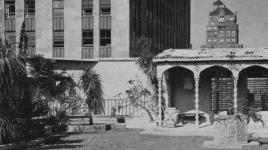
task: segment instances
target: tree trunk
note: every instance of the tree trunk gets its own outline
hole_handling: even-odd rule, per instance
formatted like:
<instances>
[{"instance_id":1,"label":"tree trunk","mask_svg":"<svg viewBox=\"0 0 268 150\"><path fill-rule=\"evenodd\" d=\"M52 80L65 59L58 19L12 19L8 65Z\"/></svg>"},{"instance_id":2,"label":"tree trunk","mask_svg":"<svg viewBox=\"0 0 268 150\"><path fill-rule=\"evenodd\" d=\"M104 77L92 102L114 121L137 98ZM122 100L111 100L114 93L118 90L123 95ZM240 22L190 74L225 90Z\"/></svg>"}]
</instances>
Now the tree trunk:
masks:
<instances>
[{"instance_id":1,"label":"tree trunk","mask_svg":"<svg viewBox=\"0 0 268 150\"><path fill-rule=\"evenodd\" d=\"M87 116L89 119L89 125L93 125L93 123L92 110L89 108L88 107L88 112ZM87 106L89 107L89 105Z\"/></svg>"},{"instance_id":2,"label":"tree trunk","mask_svg":"<svg viewBox=\"0 0 268 150\"><path fill-rule=\"evenodd\" d=\"M138 104L140 108L141 107L144 111L145 110L147 114L149 117L150 121L154 121L154 119L151 112L149 111L151 110L142 105Z\"/></svg>"}]
</instances>

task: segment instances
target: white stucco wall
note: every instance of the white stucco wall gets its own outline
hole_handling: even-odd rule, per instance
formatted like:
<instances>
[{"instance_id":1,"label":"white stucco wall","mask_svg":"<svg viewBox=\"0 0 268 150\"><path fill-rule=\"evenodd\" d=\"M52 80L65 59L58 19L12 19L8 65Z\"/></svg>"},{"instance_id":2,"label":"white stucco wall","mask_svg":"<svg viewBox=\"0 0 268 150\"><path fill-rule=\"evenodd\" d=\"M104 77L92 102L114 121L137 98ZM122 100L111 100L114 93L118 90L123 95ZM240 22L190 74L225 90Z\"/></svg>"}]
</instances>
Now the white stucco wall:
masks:
<instances>
[{"instance_id":1,"label":"white stucco wall","mask_svg":"<svg viewBox=\"0 0 268 150\"><path fill-rule=\"evenodd\" d=\"M139 68L136 64L136 60L134 59L129 59L131 60L125 59L118 60L114 59L105 59L98 62L93 62L89 65L93 67L95 71L99 73L103 82L102 81L103 86L104 96L105 99L115 99L120 97L116 97L114 96L120 93L125 94L125 92L129 87L128 81L130 80L137 79L141 80L144 86L149 87L147 79L145 75ZM70 74L77 83L80 79L81 74L82 76L83 68L88 65L81 66L78 62L78 66L72 65L66 65L65 63L64 67L69 75ZM121 98L125 98L123 96L123 94Z\"/></svg>"},{"instance_id":2,"label":"white stucco wall","mask_svg":"<svg viewBox=\"0 0 268 150\"><path fill-rule=\"evenodd\" d=\"M102 61L98 63L97 64L94 68L97 72L101 74L101 76L103 83L104 94L104 98L116 98L114 96L120 93L125 93L125 92L129 87L128 81L131 80L139 78L145 86L148 83L144 74L141 70L140 70L136 64L136 61L117 61L119 62L111 61Z\"/></svg>"}]
</instances>

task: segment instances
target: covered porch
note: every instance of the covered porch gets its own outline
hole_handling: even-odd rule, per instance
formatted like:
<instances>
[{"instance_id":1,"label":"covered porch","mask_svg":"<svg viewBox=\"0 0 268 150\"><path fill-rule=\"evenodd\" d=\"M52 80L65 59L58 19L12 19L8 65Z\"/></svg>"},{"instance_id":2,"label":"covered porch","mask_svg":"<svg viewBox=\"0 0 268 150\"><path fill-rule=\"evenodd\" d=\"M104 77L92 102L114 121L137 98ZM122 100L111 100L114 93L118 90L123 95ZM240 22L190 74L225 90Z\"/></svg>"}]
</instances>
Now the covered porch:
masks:
<instances>
[{"instance_id":1,"label":"covered porch","mask_svg":"<svg viewBox=\"0 0 268 150\"><path fill-rule=\"evenodd\" d=\"M171 108L178 110L178 114L187 114L183 116L193 116L193 118L187 118L194 122L196 127L212 124L215 115L222 114L232 115L238 113L243 113L247 106L254 106L260 108L263 112L268 110L268 56L267 49L263 48L259 49L221 49L199 50L180 50L170 49L163 52L156 56L154 62L157 66L158 87L159 111L158 122L161 126L167 117L168 117L166 112Z\"/></svg>"}]
</instances>

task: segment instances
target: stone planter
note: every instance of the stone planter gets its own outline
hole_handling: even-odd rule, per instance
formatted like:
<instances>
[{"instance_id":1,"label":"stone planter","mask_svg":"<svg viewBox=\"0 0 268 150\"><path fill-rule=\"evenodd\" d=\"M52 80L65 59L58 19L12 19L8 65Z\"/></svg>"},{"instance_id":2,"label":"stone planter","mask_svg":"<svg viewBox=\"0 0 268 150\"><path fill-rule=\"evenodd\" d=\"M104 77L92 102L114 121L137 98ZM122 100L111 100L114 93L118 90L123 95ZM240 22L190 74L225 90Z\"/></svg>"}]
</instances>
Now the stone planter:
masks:
<instances>
[{"instance_id":1,"label":"stone planter","mask_svg":"<svg viewBox=\"0 0 268 150\"><path fill-rule=\"evenodd\" d=\"M173 107L169 107L171 108L167 108L165 114L166 126L170 128L173 127L175 127L177 123L177 116L179 112L180 111Z\"/></svg>"},{"instance_id":2,"label":"stone planter","mask_svg":"<svg viewBox=\"0 0 268 150\"><path fill-rule=\"evenodd\" d=\"M219 116L215 118L214 125L214 132L215 130L214 139L214 143L220 145L228 145L247 144L248 142L248 132L247 121L247 117L243 115L236 116L232 115L227 115L229 116Z\"/></svg>"},{"instance_id":3,"label":"stone planter","mask_svg":"<svg viewBox=\"0 0 268 150\"><path fill-rule=\"evenodd\" d=\"M231 115L227 115L225 116L221 116L215 117L214 124L214 140L212 141L204 141L202 147L208 149L206 148L213 149L235 149L244 150L244 147L249 147L252 145L248 144L248 132L247 121L247 117L243 115L236 115L238 116ZM253 148L248 148L251 149Z\"/></svg>"}]
</instances>

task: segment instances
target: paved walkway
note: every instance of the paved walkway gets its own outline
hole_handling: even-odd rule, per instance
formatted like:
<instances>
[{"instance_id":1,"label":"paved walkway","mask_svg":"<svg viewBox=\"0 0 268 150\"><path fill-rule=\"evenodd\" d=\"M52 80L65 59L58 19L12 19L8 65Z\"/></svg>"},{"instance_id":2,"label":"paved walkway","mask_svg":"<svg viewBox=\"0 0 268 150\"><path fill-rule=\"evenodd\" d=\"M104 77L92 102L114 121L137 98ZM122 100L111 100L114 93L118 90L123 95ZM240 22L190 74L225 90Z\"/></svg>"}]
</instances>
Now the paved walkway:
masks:
<instances>
[{"instance_id":1,"label":"paved walkway","mask_svg":"<svg viewBox=\"0 0 268 150\"><path fill-rule=\"evenodd\" d=\"M127 119L127 128L137 128L144 129L144 131L140 133L145 134L157 135L176 136L201 136L212 137L214 133L214 130L213 125L200 125L200 129L199 127L198 130L194 124L187 124L181 127L171 128L163 128L157 127L155 122L150 122L149 123L148 118L135 118L131 119ZM254 134L254 136L260 137L268 140L268 124L264 127L259 123L250 123L248 126L248 130L250 135Z\"/></svg>"}]
</instances>

